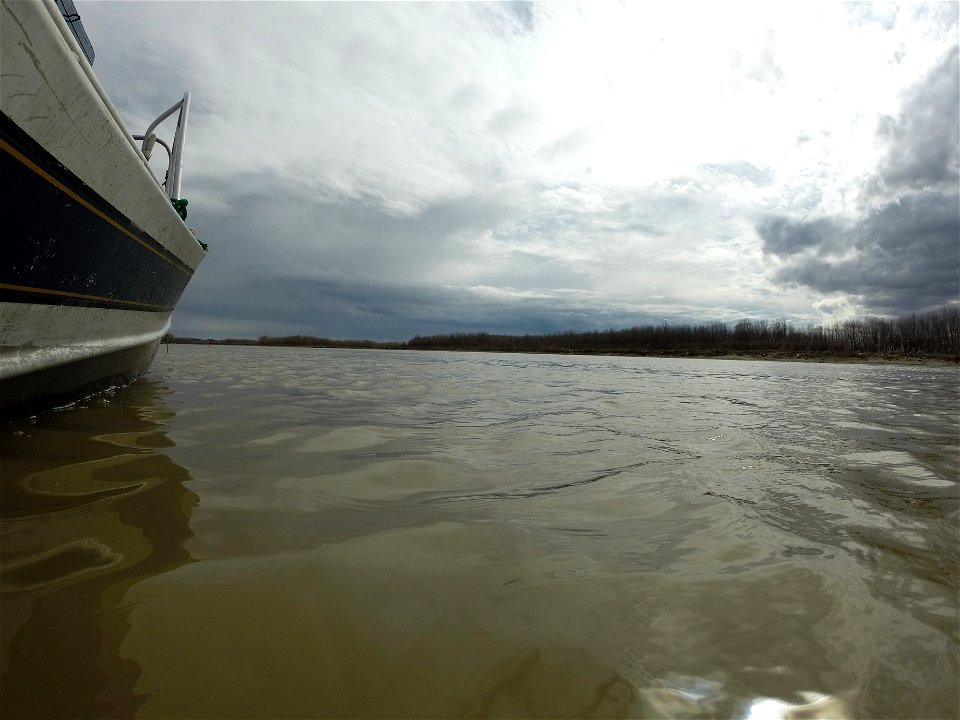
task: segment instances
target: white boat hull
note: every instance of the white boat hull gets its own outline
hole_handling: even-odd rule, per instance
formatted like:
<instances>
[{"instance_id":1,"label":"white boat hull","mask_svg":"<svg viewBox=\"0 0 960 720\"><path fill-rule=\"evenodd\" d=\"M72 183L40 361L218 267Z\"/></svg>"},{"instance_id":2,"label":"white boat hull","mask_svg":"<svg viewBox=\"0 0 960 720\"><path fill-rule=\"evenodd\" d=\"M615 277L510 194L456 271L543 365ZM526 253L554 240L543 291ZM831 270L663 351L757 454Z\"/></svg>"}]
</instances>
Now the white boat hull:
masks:
<instances>
[{"instance_id":1,"label":"white boat hull","mask_svg":"<svg viewBox=\"0 0 960 720\"><path fill-rule=\"evenodd\" d=\"M4 419L75 399L107 386L129 381L146 370L170 324L171 312L206 252L176 210L99 84L54 2L1 0L0 5L0 164L0 221L3 231L3 259L0 263L0 416Z\"/></svg>"},{"instance_id":2,"label":"white boat hull","mask_svg":"<svg viewBox=\"0 0 960 720\"><path fill-rule=\"evenodd\" d=\"M37 327L49 335L35 343L0 348L0 364L3 368L0 390L4 420L66 404L113 387L124 385L138 378L149 368L163 336L169 327L169 313L165 319L154 314L102 309L2 303L0 307L0 331L10 327L19 332L26 327ZM144 332L130 333L139 327Z\"/></svg>"}]
</instances>

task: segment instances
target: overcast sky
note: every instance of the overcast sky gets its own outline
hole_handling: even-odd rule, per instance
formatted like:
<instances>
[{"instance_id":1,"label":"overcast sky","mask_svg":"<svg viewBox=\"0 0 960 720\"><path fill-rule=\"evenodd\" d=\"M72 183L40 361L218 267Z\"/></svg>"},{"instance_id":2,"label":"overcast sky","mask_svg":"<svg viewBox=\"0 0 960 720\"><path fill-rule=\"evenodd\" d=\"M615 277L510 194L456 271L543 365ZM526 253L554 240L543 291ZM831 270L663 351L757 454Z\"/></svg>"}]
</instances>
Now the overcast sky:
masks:
<instances>
[{"instance_id":1,"label":"overcast sky","mask_svg":"<svg viewBox=\"0 0 960 720\"><path fill-rule=\"evenodd\" d=\"M960 300L958 3L714 2L379 3L365 2L83 2L77 7L97 52L95 70L134 134L188 90L194 94L182 192L189 200L189 222L211 249L174 313L173 332L184 336L237 337L302 333L337 338L408 339L414 335L466 331L525 333L624 327L647 323L784 318L797 324L926 310ZM159 137L173 139L170 124Z\"/></svg>"}]
</instances>

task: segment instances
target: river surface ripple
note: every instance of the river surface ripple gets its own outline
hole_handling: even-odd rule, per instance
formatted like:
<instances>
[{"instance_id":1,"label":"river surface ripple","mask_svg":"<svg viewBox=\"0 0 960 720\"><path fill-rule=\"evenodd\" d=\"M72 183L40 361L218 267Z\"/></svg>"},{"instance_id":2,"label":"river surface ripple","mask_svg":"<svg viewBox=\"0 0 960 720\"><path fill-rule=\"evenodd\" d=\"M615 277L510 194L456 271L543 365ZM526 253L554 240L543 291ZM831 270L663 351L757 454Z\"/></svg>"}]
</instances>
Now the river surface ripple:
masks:
<instances>
[{"instance_id":1,"label":"river surface ripple","mask_svg":"<svg viewBox=\"0 0 960 720\"><path fill-rule=\"evenodd\" d=\"M1 427L2 709L3 717L661 717L775 718L806 710L811 716L953 718L958 717L958 475L960 471L958 368L717 360L170 346L144 380L99 399Z\"/></svg>"}]
</instances>

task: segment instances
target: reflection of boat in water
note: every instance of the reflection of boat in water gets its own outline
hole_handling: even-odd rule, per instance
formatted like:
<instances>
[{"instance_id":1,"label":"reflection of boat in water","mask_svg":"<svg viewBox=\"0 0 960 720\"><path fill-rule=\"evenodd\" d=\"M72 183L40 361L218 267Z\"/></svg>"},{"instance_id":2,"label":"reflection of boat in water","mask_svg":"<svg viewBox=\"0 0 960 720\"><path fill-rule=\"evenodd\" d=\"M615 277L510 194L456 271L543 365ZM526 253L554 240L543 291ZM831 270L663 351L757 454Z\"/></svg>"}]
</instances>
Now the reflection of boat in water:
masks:
<instances>
[{"instance_id":1,"label":"reflection of boat in water","mask_svg":"<svg viewBox=\"0 0 960 720\"><path fill-rule=\"evenodd\" d=\"M0 6L0 179L4 257L0 270L0 412L6 417L76 399L109 386L129 382L147 369L169 324L173 309L206 251L185 223L186 203L180 196L183 146L190 99L189 92L135 140L127 130L92 71L93 52L70 0L1 1ZM169 164L166 181L161 183L149 168L148 159L157 144L168 150ZM169 146L152 133L159 123L179 111L173 144Z\"/></svg>"},{"instance_id":2,"label":"reflection of boat in water","mask_svg":"<svg viewBox=\"0 0 960 720\"><path fill-rule=\"evenodd\" d=\"M184 545L191 536L190 521L197 497L188 487L192 476L162 449L171 445L167 427L174 415L163 403L164 387L148 379L118 392L113 401L67 413L48 413L30 422L24 419L8 424L0 437L0 453L4 460L4 488L0 519L0 628L0 696L3 700L3 717L134 717L145 696L134 689L140 672L136 661L121 649L130 627L127 591L138 583L193 561Z\"/></svg>"}]
</instances>

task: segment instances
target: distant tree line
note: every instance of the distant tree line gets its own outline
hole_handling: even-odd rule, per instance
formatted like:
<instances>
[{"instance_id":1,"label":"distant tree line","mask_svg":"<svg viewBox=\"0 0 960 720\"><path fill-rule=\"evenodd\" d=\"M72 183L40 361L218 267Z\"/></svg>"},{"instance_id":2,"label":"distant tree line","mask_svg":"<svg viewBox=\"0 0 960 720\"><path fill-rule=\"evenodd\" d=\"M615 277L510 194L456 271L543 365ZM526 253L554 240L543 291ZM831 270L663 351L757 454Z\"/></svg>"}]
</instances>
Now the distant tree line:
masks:
<instances>
[{"instance_id":1,"label":"distant tree line","mask_svg":"<svg viewBox=\"0 0 960 720\"><path fill-rule=\"evenodd\" d=\"M743 319L731 327L722 322L690 325L663 324L631 327L627 329L517 336L485 333L460 333L414 337L405 346L412 349L483 350L509 352L546 352L652 354L661 353L678 354L768 353L881 354L960 356L960 308L950 307L935 311L893 319L871 318L838 322L828 325L807 325L801 329L780 318L774 321Z\"/></svg>"},{"instance_id":2,"label":"distant tree line","mask_svg":"<svg viewBox=\"0 0 960 720\"><path fill-rule=\"evenodd\" d=\"M321 337L303 335L283 336L261 336L257 340L237 338L215 339L207 339L179 337L169 333L163 337L163 342L186 344L232 345L255 346L259 345L266 346L329 348L384 349L401 349L406 347L406 343L400 342L381 342L366 340L337 340Z\"/></svg>"},{"instance_id":3,"label":"distant tree line","mask_svg":"<svg viewBox=\"0 0 960 720\"><path fill-rule=\"evenodd\" d=\"M256 344L270 346L312 347L333 348L378 349L400 349L405 347L407 343L399 342L380 342L368 340L335 340L327 338L301 335L274 337L265 335L260 337Z\"/></svg>"},{"instance_id":4,"label":"distant tree line","mask_svg":"<svg viewBox=\"0 0 960 720\"><path fill-rule=\"evenodd\" d=\"M262 336L257 340L230 338L222 340L181 338L168 334L164 342L222 345L251 345L326 348L443 350L519 352L697 355L745 354L816 355L897 355L938 356L960 361L960 308L953 306L930 312L889 319L873 317L824 325L797 327L782 319L768 320L742 319L732 326L719 321L697 324L668 324L636 326L627 329L530 335L510 335L481 332L417 336L406 342L381 342L366 340L340 340L304 335Z\"/></svg>"}]
</instances>

